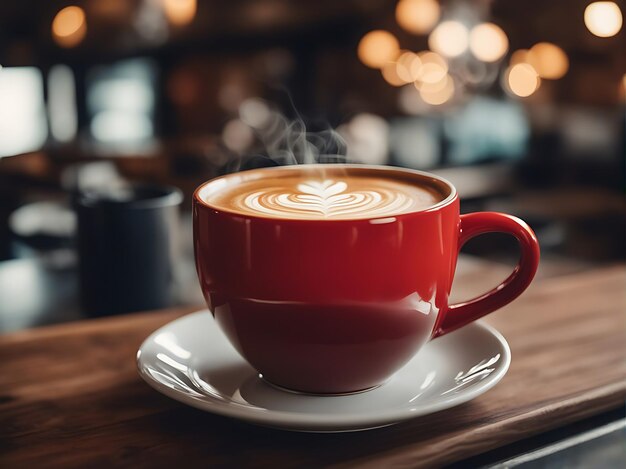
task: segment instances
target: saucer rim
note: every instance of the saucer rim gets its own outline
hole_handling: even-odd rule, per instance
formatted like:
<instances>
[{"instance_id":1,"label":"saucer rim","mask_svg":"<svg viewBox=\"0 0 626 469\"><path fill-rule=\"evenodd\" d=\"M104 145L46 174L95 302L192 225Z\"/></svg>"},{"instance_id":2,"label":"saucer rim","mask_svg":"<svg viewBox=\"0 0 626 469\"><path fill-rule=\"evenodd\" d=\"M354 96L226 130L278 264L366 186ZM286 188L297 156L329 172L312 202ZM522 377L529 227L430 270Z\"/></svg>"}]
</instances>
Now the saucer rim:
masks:
<instances>
[{"instance_id":1,"label":"saucer rim","mask_svg":"<svg viewBox=\"0 0 626 469\"><path fill-rule=\"evenodd\" d=\"M447 398L435 398L413 407L396 407L373 414L342 415L332 414L314 414L266 409L247 404L221 401L215 397L204 395L200 398L174 389L157 381L146 371L142 368L142 351L158 334L171 327L174 323L211 313L205 308L180 317L163 325L154 331L141 343L136 355L136 364L139 375L150 387L170 398L198 409L219 415L238 419L251 423L275 428L309 432L335 432L364 430L383 427L402 421L452 408L472 400L490 390L506 375L511 363L511 352L510 347L503 335L492 326L481 321L475 321L460 329L477 328L493 336L501 348L498 369L487 378L469 389ZM245 362L244 358L237 353L240 359ZM454 335L457 330L449 334Z\"/></svg>"}]
</instances>

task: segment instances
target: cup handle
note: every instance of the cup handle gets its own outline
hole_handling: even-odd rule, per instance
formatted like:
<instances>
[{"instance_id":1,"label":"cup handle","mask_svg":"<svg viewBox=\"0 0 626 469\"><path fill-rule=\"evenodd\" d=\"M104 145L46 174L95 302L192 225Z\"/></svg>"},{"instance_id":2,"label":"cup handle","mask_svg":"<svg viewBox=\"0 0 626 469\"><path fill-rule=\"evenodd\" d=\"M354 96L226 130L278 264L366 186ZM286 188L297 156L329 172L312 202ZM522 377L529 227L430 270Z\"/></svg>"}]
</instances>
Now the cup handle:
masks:
<instances>
[{"instance_id":1,"label":"cup handle","mask_svg":"<svg viewBox=\"0 0 626 469\"><path fill-rule=\"evenodd\" d=\"M474 299L461 303L451 305L436 326L432 338L441 336L466 325L502 307L517 298L529 285L535 275L539 263L540 251L537 239L532 229L522 220L510 215L493 212L479 212L460 216L459 249L470 239L481 234L492 232L501 232L510 234L516 238L521 248L520 260L510 276L499 285L490 291Z\"/></svg>"}]
</instances>

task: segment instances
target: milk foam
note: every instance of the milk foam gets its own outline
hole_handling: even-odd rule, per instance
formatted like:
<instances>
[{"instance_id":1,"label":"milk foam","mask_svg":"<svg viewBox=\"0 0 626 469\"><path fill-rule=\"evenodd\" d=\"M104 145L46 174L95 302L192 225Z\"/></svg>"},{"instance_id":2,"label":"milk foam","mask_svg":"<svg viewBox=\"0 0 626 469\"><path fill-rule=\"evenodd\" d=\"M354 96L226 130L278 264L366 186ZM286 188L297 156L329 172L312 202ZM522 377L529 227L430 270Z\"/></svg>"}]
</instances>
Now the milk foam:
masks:
<instances>
[{"instance_id":1,"label":"milk foam","mask_svg":"<svg viewBox=\"0 0 626 469\"><path fill-rule=\"evenodd\" d=\"M327 174L310 171L306 174L283 174L289 170L274 169L270 170L255 170L216 179L200 189L198 196L207 203L215 208L242 214L270 218L331 220L381 218L424 209L435 205L445 198L441 191L431 185L394 177L379 177L375 172L352 175L345 170L333 171L337 174Z\"/></svg>"},{"instance_id":2,"label":"milk foam","mask_svg":"<svg viewBox=\"0 0 626 469\"><path fill-rule=\"evenodd\" d=\"M376 217L404 212L409 210L416 205L415 201L406 193L383 187L378 187L370 189L351 189L346 181L331 179L322 180L305 180L298 184L294 190L286 192L284 187L267 187L243 196L233 205L238 206L243 210L271 216L295 218L337 218Z\"/></svg>"}]
</instances>

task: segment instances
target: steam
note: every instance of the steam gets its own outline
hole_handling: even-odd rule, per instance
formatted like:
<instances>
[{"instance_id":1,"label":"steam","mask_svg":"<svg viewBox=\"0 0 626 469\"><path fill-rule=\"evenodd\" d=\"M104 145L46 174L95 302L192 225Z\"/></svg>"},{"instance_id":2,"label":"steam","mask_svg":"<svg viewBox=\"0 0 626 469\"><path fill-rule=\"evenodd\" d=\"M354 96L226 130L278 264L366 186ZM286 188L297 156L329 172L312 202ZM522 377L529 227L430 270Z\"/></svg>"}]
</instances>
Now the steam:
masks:
<instances>
[{"instance_id":1,"label":"steam","mask_svg":"<svg viewBox=\"0 0 626 469\"><path fill-rule=\"evenodd\" d=\"M321 131L311 131L301 117L291 120L277 110L271 108L266 102L256 98L245 100L240 107L238 125L247 127L238 134L227 135L233 141L229 142L223 135L225 145L234 153L227 167L227 172L232 172L253 167L321 163L335 163L348 162L348 146L341 134L329 126ZM251 148L240 148L241 139L249 139Z\"/></svg>"},{"instance_id":2,"label":"steam","mask_svg":"<svg viewBox=\"0 0 626 469\"><path fill-rule=\"evenodd\" d=\"M309 164L347 158L347 144L340 134L331 128L318 132L307 131L304 121L299 118L290 123L283 115L276 113L268 127L264 129L259 129L259 137L269 157L283 164Z\"/></svg>"}]
</instances>

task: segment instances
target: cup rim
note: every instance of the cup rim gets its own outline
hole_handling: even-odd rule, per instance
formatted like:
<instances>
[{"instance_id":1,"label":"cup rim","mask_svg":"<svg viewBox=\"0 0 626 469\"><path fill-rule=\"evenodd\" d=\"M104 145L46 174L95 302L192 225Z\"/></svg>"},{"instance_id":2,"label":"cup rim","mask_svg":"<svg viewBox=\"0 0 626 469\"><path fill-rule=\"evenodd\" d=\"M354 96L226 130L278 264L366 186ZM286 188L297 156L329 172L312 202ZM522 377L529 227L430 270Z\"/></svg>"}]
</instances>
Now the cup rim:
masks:
<instances>
[{"instance_id":1,"label":"cup rim","mask_svg":"<svg viewBox=\"0 0 626 469\"><path fill-rule=\"evenodd\" d=\"M289 165L261 168L256 168L236 173L231 173L213 178L200 184L193 193L193 200L195 204L212 210L217 213L231 216L268 222L303 223L351 223L389 220L390 222L396 219L421 213L435 212L453 203L458 197L456 187L447 179L429 172L413 169L393 166L381 165L349 164L340 163L336 164L309 164ZM218 181L234 177L238 174L256 171L278 171L299 168L337 168L374 170L378 171L401 172L423 177L440 182L449 189L449 194L442 200L431 206L400 213L371 217L363 217L344 219L308 219L284 218L244 213L215 206L200 197L200 193L205 187Z\"/></svg>"}]
</instances>

